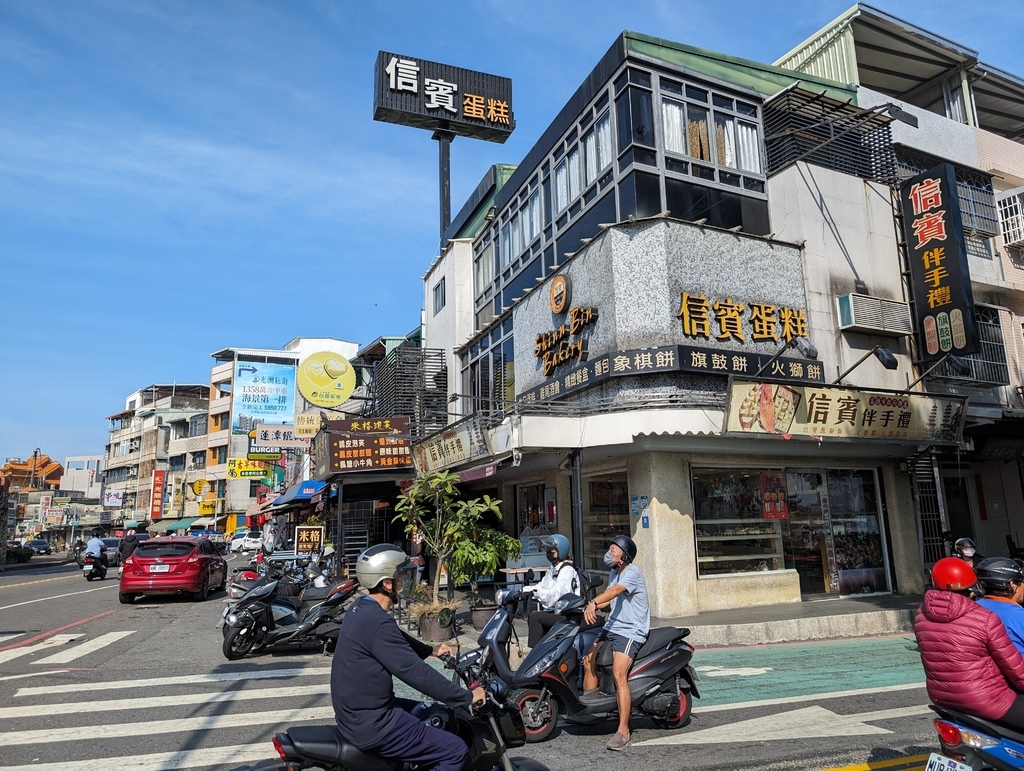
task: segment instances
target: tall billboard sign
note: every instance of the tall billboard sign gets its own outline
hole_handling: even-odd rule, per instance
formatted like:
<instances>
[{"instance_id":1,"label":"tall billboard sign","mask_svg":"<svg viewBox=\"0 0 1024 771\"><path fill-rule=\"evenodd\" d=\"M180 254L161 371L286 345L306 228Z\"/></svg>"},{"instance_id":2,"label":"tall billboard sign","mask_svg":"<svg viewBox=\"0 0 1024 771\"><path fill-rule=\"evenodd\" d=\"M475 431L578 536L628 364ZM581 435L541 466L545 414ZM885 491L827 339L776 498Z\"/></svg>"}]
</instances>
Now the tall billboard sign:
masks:
<instances>
[{"instance_id":1,"label":"tall billboard sign","mask_svg":"<svg viewBox=\"0 0 1024 771\"><path fill-rule=\"evenodd\" d=\"M247 435L259 425L293 425L295 413L296 366L292 365L256 362L236 361L232 393L232 434Z\"/></svg>"},{"instance_id":2,"label":"tall billboard sign","mask_svg":"<svg viewBox=\"0 0 1024 771\"><path fill-rule=\"evenodd\" d=\"M355 387L355 371L351 364L341 355L331 352L319 352L309 356L300 363L297 374L297 385L300 393L309 404L321 407L340 407L351 395Z\"/></svg>"},{"instance_id":3,"label":"tall billboard sign","mask_svg":"<svg viewBox=\"0 0 1024 771\"><path fill-rule=\"evenodd\" d=\"M163 514L164 494L165 490L166 474L166 470L154 470L153 475L150 515L150 520L158 520L162 518Z\"/></svg>"},{"instance_id":4,"label":"tall billboard sign","mask_svg":"<svg viewBox=\"0 0 1024 771\"><path fill-rule=\"evenodd\" d=\"M903 182L900 191L917 327L920 344L919 358L923 361L934 361L950 354L959 355L977 353L980 349L963 227L954 168L949 164L943 164Z\"/></svg>"},{"instance_id":5,"label":"tall billboard sign","mask_svg":"<svg viewBox=\"0 0 1024 771\"><path fill-rule=\"evenodd\" d=\"M456 135L501 143L505 142L515 127L512 105L511 79L379 50L375 66L374 119L433 131L442 130Z\"/></svg>"}]
</instances>

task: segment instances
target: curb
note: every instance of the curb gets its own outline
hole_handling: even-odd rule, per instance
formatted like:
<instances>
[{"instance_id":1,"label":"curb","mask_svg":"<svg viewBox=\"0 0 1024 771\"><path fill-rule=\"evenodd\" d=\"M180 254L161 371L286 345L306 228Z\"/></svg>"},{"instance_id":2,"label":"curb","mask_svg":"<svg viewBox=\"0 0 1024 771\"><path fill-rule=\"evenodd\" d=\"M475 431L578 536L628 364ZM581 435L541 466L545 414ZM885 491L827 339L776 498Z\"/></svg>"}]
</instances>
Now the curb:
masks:
<instances>
[{"instance_id":1,"label":"curb","mask_svg":"<svg viewBox=\"0 0 1024 771\"><path fill-rule=\"evenodd\" d=\"M795 619L783 619L757 623L693 626L686 641L698 648L748 646L765 644L840 639L889 635L912 632L916 613L914 609L880 611Z\"/></svg>"}]
</instances>

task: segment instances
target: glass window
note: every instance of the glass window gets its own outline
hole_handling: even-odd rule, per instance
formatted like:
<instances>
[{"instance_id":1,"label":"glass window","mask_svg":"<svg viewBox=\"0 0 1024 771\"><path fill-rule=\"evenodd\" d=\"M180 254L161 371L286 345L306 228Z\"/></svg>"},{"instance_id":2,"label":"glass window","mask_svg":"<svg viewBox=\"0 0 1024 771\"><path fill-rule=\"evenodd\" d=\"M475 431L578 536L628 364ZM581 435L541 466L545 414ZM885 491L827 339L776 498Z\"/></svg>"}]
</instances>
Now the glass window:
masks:
<instances>
[{"instance_id":1,"label":"glass window","mask_svg":"<svg viewBox=\"0 0 1024 771\"><path fill-rule=\"evenodd\" d=\"M442 277L434 286L432 292L433 298L433 314L436 315L445 305L446 300L445 295L445 277Z\"/></svg>"},{"instance_id":2,"label":"glass window","mask_svg":"<svg viewBox=\"0 0 1024 771\"><path fill-rule=\"evenodd\" d=\"M711 161L711 156L708 120L708 111L688 104L687 113L687 143L690 157L704 161Z\"/></svg>"},{"instance_id":3,"label":"glass window","mask_svg":"<svg viewBox=\"0 0 1024 771\"><path fill-rule=\"evenodd\" d=\"M666 151L682 155L686 155L686 131L685 104L665 99L662 104L664 143Z\"/></svg>"},{"instance_id":4,"label":"glass window","mask_svg":"<svg viewBox=\"0 0 1024 771\"><path fill-rule=\"evenodd\" d=\"M736 123L736 141L738 160L738 167L743 170L760 174L762 170L757 125L739 119Z\"/></svg>"},{"instance_id":5,"label":"glass window","mask_svg":"<svg viewBox=\"0 0 1024 771\"><path fill-rule=\"evenodd\" d=\"M511 228L507 223L501 230L501 263L503 267L508 265L512 259Z\"/></svg>"},{"instance_id":6,"label":"glass window","mask_svg":"<svg viewBox=\"0 0 1024 771\"><path fill-rule=\"evenodd\" d=\"M603 563L603 557L614 536L619 534L630 535L631 531L629 511L629 492L626 474L613 474L600 478L590 478L584 488L583 526L584 554L577 563L586 569L607 570Z\"/></svg>"},{"instance_id":7,"label":"glass window","mask_svg":"<svg viewBox=\"0 0 1024 771\"><path fill-rule=\"evenodd\" d=\"M581 158L579 149L575 148L569 155L567 159L568 165L568 199L570 202L579 197L581 190Z\"/></svg>"},{"instance_id":8,"label":"glass window","mask_svg":"<svg viewBox=\"0 0 1024 771\"><path fill-rule=\"evenodd\" d=\"M719 165L737 169L735 129L735 119L730 116L715 113L715 132L716 160Z\"/></svg>"},{"instance_id":9,"label":"glass window","mask_svg":"<svg viewBox=\"0 0 1024 771\"><path fill-rule=\"evenodd\" d=\"M474 274L474 283L475 295L479 295L492 285L494 268L493 257L493 244L489 244L475 257Z\"/></svg>"},{"instance_id":10,"label":"glass window","mask_svg":"<svg viewBox=\"0 0 1024 771\"><path fill-rule=\"evenodd\" d=\"M560 212L567 207L569 202L567 161L563 160L556 168L555 173L555 184L554 188L555 206L555 213Z\"/></svg>"},{"instance_id":11,"label":"glass window","mask_svg":"<svg viewBox=\"0 0 1024 771\"><path fill-rule=\"evenodd\" d=\"M518 214L512 218L509 226L511 235L511 251L509 255L509 262L517 258L522 251L523 247L522 238L522 233L520 225L520 218Z\"/></svg>"}]
</instances>

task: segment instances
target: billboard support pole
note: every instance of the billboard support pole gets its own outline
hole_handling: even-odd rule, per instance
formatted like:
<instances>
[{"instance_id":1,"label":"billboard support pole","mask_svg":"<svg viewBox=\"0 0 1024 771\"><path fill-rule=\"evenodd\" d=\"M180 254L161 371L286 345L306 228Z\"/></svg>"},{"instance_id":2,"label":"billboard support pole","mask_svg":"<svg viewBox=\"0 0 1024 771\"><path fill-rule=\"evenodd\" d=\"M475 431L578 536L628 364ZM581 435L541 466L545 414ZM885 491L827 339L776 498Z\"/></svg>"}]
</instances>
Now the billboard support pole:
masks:
<instances>
[{"instance_id":1,"label":"billboard support pole","mask_svg":"<svg viewBox=\"0 0 1024 771\"><path fill-rule=\"evenodd\" d=\"M439 142L439 187L440 209L440 236L443 240L444 234L451 222L450 160L450 146L455 136L453 132L440 129L436 129L431 138Z\"/></svg>"}]
</instances>

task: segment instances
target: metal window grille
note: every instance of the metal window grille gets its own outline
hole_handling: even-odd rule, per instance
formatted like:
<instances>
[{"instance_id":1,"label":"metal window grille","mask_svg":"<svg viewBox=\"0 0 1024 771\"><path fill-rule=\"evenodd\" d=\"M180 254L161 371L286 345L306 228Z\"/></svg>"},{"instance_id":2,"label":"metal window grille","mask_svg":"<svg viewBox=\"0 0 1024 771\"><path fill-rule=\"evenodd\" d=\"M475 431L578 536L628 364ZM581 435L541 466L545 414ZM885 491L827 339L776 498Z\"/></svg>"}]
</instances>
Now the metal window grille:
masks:
<instances>
[{"instance_id":1,"label":"metal window grille","mask_svg":"<svg viewBox=\"0 0 1024 771\"><path fill-rule=\"evenodd\" d=\"M919 520L924 564L932 564L945 556L942 538L943 524L933 456L927 455L917 459L912 468L913 481L915 493L914 497Z\"/></svg>"},{"instance_id":2,"label":"metal window grille","mask_svg":"<svg viewBox=\"0 0 1024 771\"><path fill-rule=\"evenodd\" d=\"M374 416L408 417L411 437L418 440L447 425L447 370L444 351L439 349L427 349L409 345L396 347L377 364L372 411Z\"/></svg>"},{"instance_id":3,"label":"metal window grille","mask_svg":"<svg viewBox=\"0 0 1024 771\"><path fill-rule=\"evenodd\" d=\"M1011 191L998 201L1001 229L1004 242L1008 247L1024 247L1024 188L1019 188Z\"/></svg>"},{"instance_id":4,"label":"metal window grille","mask_svg":"<svg viewBox=\"0 0 1024 771\"><path fill-rule=\"evenodd\" d=\"M890 186L897 178L888 116L798 88L793 88L767 101L763 108L768 177L772 176L800 160Z\"/></svg>"},{"instance_id":5,"label":"metal window grille","mask_svg":"<svg viewBox=\"0 0 1024 771\"><path fill-rule=\"evenodd\" d=\"M959 167L954 164L957 182L958 198L965 231L977 236L988 237L1000 234L1000 229L992 177L981 172ZM897 147L895 153L898 172L900 179L909 179L940 164L944 161L919 151L904 147Z\"/></svg>"},{"instance_id":6,"label":"metal window grille","mask_svg":"<svg viewBox=\"0 0 1024 771\"><path fill-rule=\"evenodd\" d=\"M977 353L960 357L970 366L970 375L960 375L947 360L933 372L931 378L944 381L954 381L958 383L976 383L984 387L993 387L1006 385L1010 383L1004 342L998 310L982 306L975 306L975 316L978 328L981 350Z\"/></svg>"}]
</instances>

